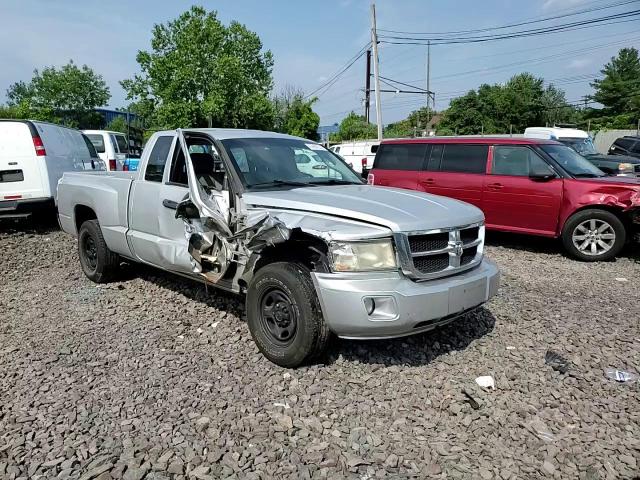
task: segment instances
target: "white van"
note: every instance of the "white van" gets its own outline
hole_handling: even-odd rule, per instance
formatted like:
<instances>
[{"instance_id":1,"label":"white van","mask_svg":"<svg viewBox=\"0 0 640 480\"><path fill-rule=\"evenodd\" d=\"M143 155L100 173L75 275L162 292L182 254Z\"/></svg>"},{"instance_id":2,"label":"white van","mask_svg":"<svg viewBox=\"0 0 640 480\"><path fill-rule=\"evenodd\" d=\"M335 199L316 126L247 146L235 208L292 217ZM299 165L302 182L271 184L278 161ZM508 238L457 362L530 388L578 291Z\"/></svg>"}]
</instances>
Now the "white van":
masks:
<instances>
[{"instance_id":1,"label":"white van","mask_svg":"<svg viewBox=\"0 0 640 480\"><path fill-rule=\"evenodd\" d=\"M129 152L128 143L126 135L120 132L101 130L83 130L83 132L90 140L93 144L99 156L105 163L109 171L119 170L123 170Z\"/></svg>"},{"instance_id":2,"label":"white van","mask_svg":"<svg viewBox=\"0 0 640 480\"><path fill-rule=\"evenodd\" d=\"M596 153L592 140L588 133L582 130L570 128L558 127L529 127L525 129L524 138L535 138L556 140L561 142L573 149L578 153L584 156L591 155Z\"/></svg>"},{"instance_id":3,"label":"white van","mask_svg":"<svg viewBox=\"0 0 640 480\"><path fill-rule=\"evenodd\" d=\"M344 158L347 163L358 173L362 173L363 169L367 170L372 168L374 159L379 146L380 142L376 140L367 140L363 141L345 142L331 147L330 150Z\"/></svg>"},{"instance_id":4,"label":"white van","mask_svg":"<svg viewBox=\"0 0 640 480\"><path fill-rule=\"evenodd\" d=\"M26 120L0 120L0 218L13 218L28 217L35 211L53 209L57 203L57 184L63 173L69 171L78 171L101 168L92 157L81 131L45 122Z\"/></svg>"}]
</instances>

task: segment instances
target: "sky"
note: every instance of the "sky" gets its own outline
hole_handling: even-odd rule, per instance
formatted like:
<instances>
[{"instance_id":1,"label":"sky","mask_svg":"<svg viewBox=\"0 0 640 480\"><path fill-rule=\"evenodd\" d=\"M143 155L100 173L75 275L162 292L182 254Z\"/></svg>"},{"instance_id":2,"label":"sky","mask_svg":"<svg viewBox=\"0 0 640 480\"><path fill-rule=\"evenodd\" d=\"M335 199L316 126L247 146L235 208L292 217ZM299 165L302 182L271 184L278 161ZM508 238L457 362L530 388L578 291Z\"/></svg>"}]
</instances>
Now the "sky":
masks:
<instances>
[{"instance_id":1,"label":"sky","mask_svg":"<svg viewBox=\"0 0 640 480\"><path fill-rule=\"evenodd\" d=\"M93 0L0 0L0 103L6 101L6 89L17 80L29 81L35 68L63 65L71 59L77 64L87 64L103 77L111 91L110 107L121 107L128 103L118 81L131 77L139 71L135 58L138 50L149 50L153 25L171 20L190 7L194 1L112 0L108 2ZM450 99L484 83L504 83L514 74L527 71L565 90L569 102L593 92L588 82L619 49L628 46L640 47L640 17L634 17L633 21L541 36L472 44L432 46L431 51L431 89L436 94L436 110L446 109ZM370 39L370 0L270 0L202 0L196 4L217 12L224 24L236 19L259 35L265 48L273 53L275 62L273 74L275 92L289 85L311 93L339 71ZM443 32L487 28L614 3L610 0L376 0L378 29L415 32ZM322 91L314 108L320 115L322 125L337 123L351 111L363 113L365 61L362 56L331 88ZM426 88L426 46L383 44L379 45L380 74L387 78ZM381 100L383 125L400 120L413 110L425 105L425 96L384 93ZM585 15L555 21L559 23L639 9L639 0L630 4Z\"/></svg>"}]
</instances>

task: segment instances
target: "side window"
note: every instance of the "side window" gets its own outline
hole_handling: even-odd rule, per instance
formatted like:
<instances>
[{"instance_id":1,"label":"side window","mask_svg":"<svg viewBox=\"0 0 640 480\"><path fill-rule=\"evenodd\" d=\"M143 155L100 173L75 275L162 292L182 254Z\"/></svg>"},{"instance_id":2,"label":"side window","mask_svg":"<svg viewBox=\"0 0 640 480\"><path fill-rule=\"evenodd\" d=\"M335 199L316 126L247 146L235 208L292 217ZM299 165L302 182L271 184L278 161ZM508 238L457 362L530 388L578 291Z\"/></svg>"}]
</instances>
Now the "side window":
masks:
<instances>
[{"instance_id":1,"label":"side window","mask_svg":"<svg viewBox=\"0 0 640 480\"><path fill-rule=\"evenodd\" d=\"M533 151L529 148L521 146L495 146L494 151L491 173L494 175L517 176L529 176L531 172L542 172L547 171L551 172L549 165Z\"/></svg>"},{"instance_id":2,"label":"side window","mask_svg":"<svg viewBox=\"0 0 640 480\"><path fill-rule=\"evenodd\" d=\"M636 153L640 153L640 141L637 141L633 147L631 148L631 152Z\"/></svg>"},{"instance_id":3,"label":"side window","mask_svg":"<svg viewBox=\"0 0 640 480\"><path fill-rule=\"evenodd\" d=\"M467 145L445 144L444 151L441 163L440 171L451 172L481 174L485 172L488 149L488 145Z\"/></svg>"},{"instance_id":4,"label":"side window","mask_svg":"<svg viewBox=\"0 0 640 480\"><path fill-rule=\"evenodd\" d=\"M163 177L165 167L169 153L173 140L173 136L160 136L156 141L150 154L145 173L145 180L150 181L161 182Z\"/></svg>"},{"instance_id":5,"label":"side window","mask_svg":"<svg viewBox=\"0 0 640 480\"><path fill-rule=\"evenodd\" d=\"M96 149L97 153L104 153L105 149L104 138L102 134L87 134L87 136Z\"/></svg>"},{"instance_id":6,"label":"side window","mask_svg":"<svg viewBox=\"0 0 640 480\"><path fill-rule=\"evenodd\" d=\"M169 178L169 183L186 186L188 186L188 177L186 167L185 157L182 149L177 142L174 151ZM191 147L190 152L191 154Z\"/></svg>"},{"instance_id":7,"label":"side window","mask_svg":"<svg viewBox=\"0 0 640 480\"><path fill-rule=\"evenodd\" d=\"M370 149L371 153L372 154L378 153L377 152L379 148L379 145L372 145Z\"/></svg>"},{"instance_id":8,"label":"side window","mask_svg":"<svg viewBox=\"0 0 640 480\"><path fill-rule=\"evenodd\" d=\"M428 144L408 144L387 144L381 145L376 156L374 168L389 170L403 170L416 171L421 170L423 162L427 152Z\"/></svg>"},{"instance_id":9,"label":"side window","mask_svg":"<svg viewBox=\"0 0 640 480\"><path fill-rule=\"evenodd\" d=\"M615 146L621 149L628 150L630 149L633 143L633 141L629 139L619 138L621 139L617 139L614 143L614 147Z\"/></svg>"},{"instance_id":10,"label":"side window","mask_svg":"<svg viewBox=\"0 0 640 480\"><path fill-rule=\"evenodd\" d=\"M442 154L444 149L444 145L440 144L433 144L431 150L428 163L426 167L426 171L437 171L440 169L440 165Z\"/></svg>"}]
</instances>

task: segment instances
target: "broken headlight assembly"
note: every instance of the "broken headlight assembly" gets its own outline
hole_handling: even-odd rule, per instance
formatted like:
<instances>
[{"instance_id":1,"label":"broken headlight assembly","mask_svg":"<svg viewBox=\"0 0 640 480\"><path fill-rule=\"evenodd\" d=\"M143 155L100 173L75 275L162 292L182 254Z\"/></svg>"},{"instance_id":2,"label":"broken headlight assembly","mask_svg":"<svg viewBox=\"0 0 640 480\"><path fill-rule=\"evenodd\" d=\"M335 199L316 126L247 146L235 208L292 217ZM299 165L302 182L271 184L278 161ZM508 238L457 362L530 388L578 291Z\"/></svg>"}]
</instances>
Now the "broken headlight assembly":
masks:
<instances>
[{"instance_id":1,"label":"broken headlight assembly","mask_svg":"<svg viewBox=\"0 0 640 480\"><path fill-rule=\"evenodd\" d=\"M392 239L351 242L332 242L330 245L330 255L333 271L338 272L354 272L388 270L393 270L397 268L396 257Z\"/></svg>"}]
</instances>

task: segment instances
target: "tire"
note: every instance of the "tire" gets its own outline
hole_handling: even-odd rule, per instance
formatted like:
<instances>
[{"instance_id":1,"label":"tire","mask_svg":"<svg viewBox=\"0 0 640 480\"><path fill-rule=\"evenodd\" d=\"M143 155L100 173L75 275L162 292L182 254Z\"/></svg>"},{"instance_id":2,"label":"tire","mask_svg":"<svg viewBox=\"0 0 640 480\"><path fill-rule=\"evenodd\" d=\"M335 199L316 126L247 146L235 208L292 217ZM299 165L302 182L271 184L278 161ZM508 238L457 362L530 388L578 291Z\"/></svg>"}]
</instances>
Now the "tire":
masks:
<instances>
[{"instance_id":1,"label":"tire","mask_svg":"<svg viewBox=\"0 0 640 480\"><path fill-rule=\"evenodd\" d=\"M617 256L624 247L626 240L626 230L621 220L611 212L599 209L587 209L576 213L568 219L564 226L561 237L565 250L573 257L580 260L589 262L610 260Z\"/></svg>"},{"instance_id":2,"label":"tire","mask_svg":"<svg viewBox=\"0 0 640 480\"><path fill-rule=\"evenodd\" d=\"M89 279L96 283L106 283L113 280L117 275L119 268L119 256L108 249L104 239L99 224L97 220L87 220L81 226L78 235L78 251L82 270Z\"/></svg>"},{"instance_id":3,"label":"tire","mask_svg":"<svg viewBox=\"0 0 640 480\"><path fill-rule=\"evenodd\" d=\"M250 282L246 298L247 320L250 332L257 346L264 356L272 362L283 367L294 368L324 352L329 340L330 332L325 323L315 289L308 269L300 264L294 263L276 262L268 265L259 270Z\"/></svg>"}]
</instances>

